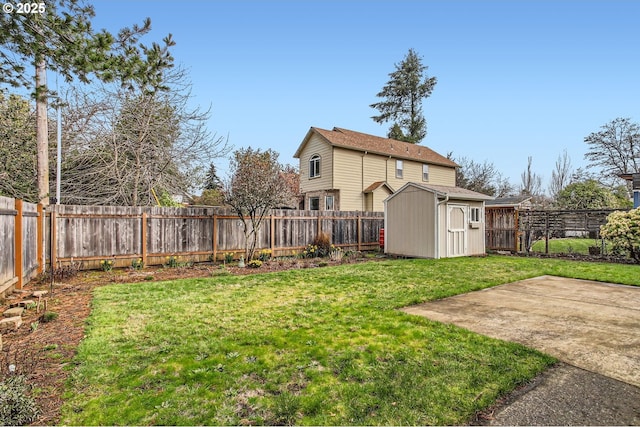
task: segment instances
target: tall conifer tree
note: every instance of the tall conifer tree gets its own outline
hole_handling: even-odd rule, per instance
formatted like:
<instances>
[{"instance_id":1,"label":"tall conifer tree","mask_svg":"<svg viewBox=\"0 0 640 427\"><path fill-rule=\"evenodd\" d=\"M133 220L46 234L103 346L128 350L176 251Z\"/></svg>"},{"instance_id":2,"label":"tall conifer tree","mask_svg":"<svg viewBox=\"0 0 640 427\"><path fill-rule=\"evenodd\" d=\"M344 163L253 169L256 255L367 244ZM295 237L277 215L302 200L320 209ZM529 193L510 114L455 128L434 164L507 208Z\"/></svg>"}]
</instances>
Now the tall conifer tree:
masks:
<instances>
[{"instance_id":1,"label":"tall conifer tree","mask_svg":"<svg viewBox=\"0 0 640 427\"><path fill-rule=\"evenodd\" d=\"M422 64L422 60L413 49L409 49L408 55L398 64L394 64L397 70L389 74L390 79L380 92L376 96L385 100L369 105L373 108L378 110L380 114L371 118L378 123L393 122L387 136L393 139L414 143L422 142L427 133L427 124L422 112L422 100L430 96L437 81L436 77L429 77L424 74L429 67Z\"/></svg>"}]
</instances>

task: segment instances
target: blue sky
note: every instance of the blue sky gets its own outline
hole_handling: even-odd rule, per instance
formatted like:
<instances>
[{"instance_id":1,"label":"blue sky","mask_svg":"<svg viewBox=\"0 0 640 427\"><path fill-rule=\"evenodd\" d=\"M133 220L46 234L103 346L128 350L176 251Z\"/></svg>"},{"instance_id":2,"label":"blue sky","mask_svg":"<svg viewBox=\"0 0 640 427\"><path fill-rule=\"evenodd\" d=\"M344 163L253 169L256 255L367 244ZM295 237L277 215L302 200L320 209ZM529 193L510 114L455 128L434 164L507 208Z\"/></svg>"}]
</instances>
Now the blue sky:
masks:
<instances>
[{"instance_id":1,"label":"blue sky","mask_svg":"<svg viewBox=\"0 0 640 427\"><path fill-rule=\"evenodd\" d=\"M176 62L187 69L193 84L194 104L212 108L209 130L228 137L235 147L273 148L280 153L281 162L298 164L292 155L311 126L330 129L336 126L385 137L389 125L375 123L370 117L377 112L368 106L380 99L375 97L410 47L416 50L429 68L427 73L439 79L433 93L422 105L429 129L423 144L441 153L490 161L517 186L529 155L546 186L557 157L566 148L575 167L584 166L585 136L617 117L627 117L640 122L640 2L630 1L244 1L93 0L96 16L93 26L113 31L151 17L153 30L142 42L158 41L171 32L177 44L173 50ZM225 160L217 163L223 174L227 167Z\"/></svg>"}]
</instances>

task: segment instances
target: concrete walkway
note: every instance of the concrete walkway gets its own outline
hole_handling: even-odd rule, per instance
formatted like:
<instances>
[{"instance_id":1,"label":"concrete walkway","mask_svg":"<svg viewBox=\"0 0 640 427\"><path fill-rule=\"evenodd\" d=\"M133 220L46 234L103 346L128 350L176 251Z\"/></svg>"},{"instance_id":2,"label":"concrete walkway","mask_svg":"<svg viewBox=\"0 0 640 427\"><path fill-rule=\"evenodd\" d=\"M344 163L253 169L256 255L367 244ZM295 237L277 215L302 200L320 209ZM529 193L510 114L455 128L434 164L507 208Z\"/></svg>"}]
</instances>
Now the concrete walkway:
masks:
<instances>
[{"instance_id":1,"label":"concrete walkway","mask_svg":"<svg viewBox=\"0 0 640 427\"><path fill-rule=\"evenodd\" d=\"M520 343L547 353L565 362L545 372L525 387L512 393L503 403L490 410L492 415L488 421L491 425L639 425L640 419L640 287L636 287L548 276L542 276L406 308L405 312L460 326L478 333L500 339Z\"/></svg>"},{"instance_id":2,"label":"concrete walkway","mask_svg":"<svg viewBox=\"0 0 640 427\"><path fill-rule=\"evenodd\" d=\"M452 323L481 334L509 341L517 342L542 351L572 365L640 387L640 287L627 286L549 276L542 276L406 308L402 311L447 323Z\"/></svg>"}]
</instances>

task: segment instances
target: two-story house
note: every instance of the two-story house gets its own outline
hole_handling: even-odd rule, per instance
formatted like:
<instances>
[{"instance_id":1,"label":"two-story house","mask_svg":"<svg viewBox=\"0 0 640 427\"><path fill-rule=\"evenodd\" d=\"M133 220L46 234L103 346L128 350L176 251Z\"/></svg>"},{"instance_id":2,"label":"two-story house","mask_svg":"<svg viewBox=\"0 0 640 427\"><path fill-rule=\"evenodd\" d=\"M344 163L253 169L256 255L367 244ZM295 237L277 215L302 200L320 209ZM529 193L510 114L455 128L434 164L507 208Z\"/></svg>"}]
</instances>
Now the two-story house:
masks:
<instances>
[{"instance_id":1,"label":"two-story house","mask_svg":"<svg viewBox=\"0 0 640 427\"><path fill-rule=\"evenodd\" d=\"M403 142L335 127L332 131L311 127L294 155L299 160L300 180L300 190L303 197L304 209L318 210L365 211L384 211L383 202L388 196L408 182L413 182L454 187L456 183L456 163L425 146Z\"/></svg>"}]
</instances>

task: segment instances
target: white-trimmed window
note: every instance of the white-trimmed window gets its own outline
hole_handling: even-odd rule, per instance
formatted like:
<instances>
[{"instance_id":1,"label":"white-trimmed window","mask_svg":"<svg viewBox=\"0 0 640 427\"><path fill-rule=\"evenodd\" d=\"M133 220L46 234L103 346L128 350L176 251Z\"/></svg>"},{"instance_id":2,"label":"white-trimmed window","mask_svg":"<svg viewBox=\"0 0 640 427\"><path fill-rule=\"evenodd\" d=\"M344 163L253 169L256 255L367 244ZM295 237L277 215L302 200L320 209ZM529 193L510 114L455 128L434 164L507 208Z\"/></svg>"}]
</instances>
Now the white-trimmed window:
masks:
<instances>
[{"instance_id":1,"label":"white-trimmed window","mask_svg":"<svg viewBox=\"0 0 640 427\"><path fill-rule=\"evenodd\" d=\"M403 178L403 160L396 160L396 178L401 179Z\"/></svg>"},{"instance_id":2,"label":"white-trimmed window","mask_svg":"<svg viewBox=\"0 0 640 427\"><path fill-rule=\"evenodd\" d=\"M326 196L325 197L325 210L330 211L334 210L334 196L332 195L328 195Z\"/></svg>"},{"instance_id":3,"label":"white-trimmed window","mask_svg":"<svg viewBox=\"0 0 640 427\"><path fill-rule=\"evenodd\" d=\"M313 178L320 177L321 173L320 174L321 159L320 155L316 154L315 154L310 158L309 163L309 178Z\"/></svg>"},{"instance_id":4,"label":"white-trimmed window","mask_svg":"<svg viewBox=\"0 0 640 427\"><path fill-rule=\"evenodd\" d=\"M423 164L422 167L422 179L424 182L428 182L429 180L429 165L427 164Z\"/></svg>"},{"instance_id":5,"label":"white-trimmed window","mask_svg":"<svg viewBox=\"0 0 640 427\"><path fill-rule=\"evenodd\" d=\"M477 207L472 207L470 211L470 221L473 222L481 222L481 208Z\"/></svg>"}]
</instances>

